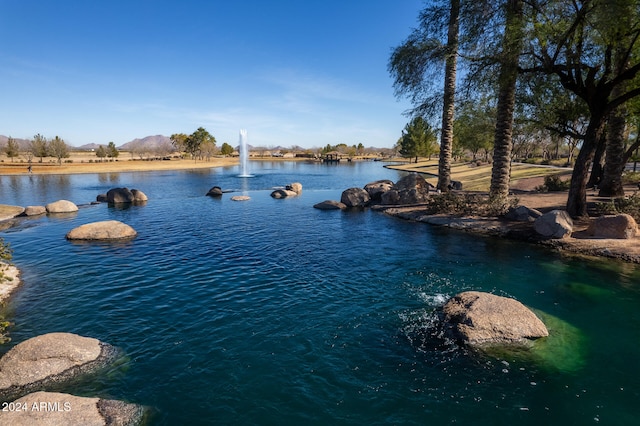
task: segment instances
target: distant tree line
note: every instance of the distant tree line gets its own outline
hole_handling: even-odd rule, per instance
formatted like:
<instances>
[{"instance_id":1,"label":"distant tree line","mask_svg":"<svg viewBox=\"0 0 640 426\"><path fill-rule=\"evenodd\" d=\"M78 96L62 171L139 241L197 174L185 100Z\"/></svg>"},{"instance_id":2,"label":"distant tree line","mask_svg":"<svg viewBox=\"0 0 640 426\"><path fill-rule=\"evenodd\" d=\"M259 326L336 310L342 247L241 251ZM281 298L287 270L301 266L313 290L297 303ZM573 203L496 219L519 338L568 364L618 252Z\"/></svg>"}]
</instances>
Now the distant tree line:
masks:
<instances>
[{"instance_id":1,"label":"distant tree line","mask_svg":"<svg viewBox=\"0 0 640 426\"><path fill-rule=\"evenodd\" d=\"M29 141L27 149L21 149L15 138L8 137L7 143L4 149L5 154L13 161L22 154L30 163L34 158L39 158L39 162L43 162L44 157L54 157L60 165L62 163L62 159L70 157L70 148L60 136L56 136L50 140L39 134L36 134L33 139Z\"/></svg>"}]
</instances>

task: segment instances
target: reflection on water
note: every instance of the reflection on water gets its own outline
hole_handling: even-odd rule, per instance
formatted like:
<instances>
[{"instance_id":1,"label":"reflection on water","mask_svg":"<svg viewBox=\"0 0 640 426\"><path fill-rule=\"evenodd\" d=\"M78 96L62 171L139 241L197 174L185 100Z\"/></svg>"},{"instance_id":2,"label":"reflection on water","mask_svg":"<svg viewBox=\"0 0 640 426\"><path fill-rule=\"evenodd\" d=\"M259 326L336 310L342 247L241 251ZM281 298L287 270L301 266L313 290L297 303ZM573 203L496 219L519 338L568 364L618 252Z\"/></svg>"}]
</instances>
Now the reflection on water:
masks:
<instances>
[{"instance_id":1,"label":"reflection on water","mask_svg":"<svg viewBox=\"0 0 640 426\"><path fill-rule=\"evenodd\" d=\"M4 311L15 324L10 330L13 342L1 350L35 335L52 331L67 331L98 338L121 348L129 356L125 371L69 387L67 392L127 400L155 408L152 424L520 424L633 424L640 412L637 405L640 350L634 337L640 328L639 272L636 266L611 262L602 264L561 258L537 247L401 221L376 212L318 211L311 206L326 199L339 199L342 190L380 179L398 180L400 175L373 162L325 167L321 164L269 162L252 165L253 179L238 179L238 168L152 173L126 173L107 178L98 175L70 176L57 185L54 179L41 183L26 177L0 177L2 199L18 205L40 204L62 198L85 204L115 185L140 189L150 197L147 205L118 209L103 204L87 206L68 219L45 217L2 234L15 250L14 261L21 268L24 285ZM435 311L453 294L465 290L480 290L510 296L557 319L555 327L565 327L574 343L555 347L540 361L522 360L507 354L496 357L477 356L434 334ZM107 219L120 220L135 228L139 237L124 244L77 244L66 241L63 235L78 224ZM299 197L277 200L270 197L272 187L300 181L304 189ZM215 200L204 195L214 185L251 196L249 202L231 202L232 191Z\"/></svg>"}]
</instances>

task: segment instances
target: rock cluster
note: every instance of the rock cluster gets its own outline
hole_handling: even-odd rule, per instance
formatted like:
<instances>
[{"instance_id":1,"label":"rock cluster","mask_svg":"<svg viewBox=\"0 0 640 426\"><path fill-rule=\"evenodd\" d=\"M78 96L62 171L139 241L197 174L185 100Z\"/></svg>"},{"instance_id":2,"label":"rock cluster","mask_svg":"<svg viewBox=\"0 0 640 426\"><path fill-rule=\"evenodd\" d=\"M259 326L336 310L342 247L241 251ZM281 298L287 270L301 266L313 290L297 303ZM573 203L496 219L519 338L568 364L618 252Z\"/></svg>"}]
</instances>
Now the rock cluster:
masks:
<instances>
[{"instance_id":1,"label":"rock cluster","mask_svg":"<svg viewBox=\"0 0 640 426\"><path fill-rule=\"evenodd\" d=\"M96 200L100 202L106 202L110 204L127 204L134 203L132 204L143 203L148 201L148 197L142 191L135 189L129 189L125 187L119 188L113 188L109 190L106 194L101 194L97 196Z\"/></svg>"},{"instance_id":2,"label":"rock cluster","mask_svg":"<svg viewBox=\"0 0 640 426\"><path fill-rule=\"evenodd\" d=\"M302 191L302 184L297 182L288 185L284 188L275 190L271 193L271 197L278 199L283 198L298 196Z\"/></svg>"},{"instance_id":3,"label":"rock cluster","mask_svg":"<svg viewBox=\"0 0 640 426\"><path fill-rule=\"evenodd\" d=\"M144 416L144 407L120 401L79 397L67 394L45 391L53 386L58 387L82 376L94 374L117 359L119 352L112 346L95 339L68 333L50 333L26 340L9 350L0 360L0 399L7 401L18 398L12 402L13 406L20 406L21 410L0 410L0 425L67 424L101 425L114 424L139 424ZM46 409L39 409L44 402Z\"/></svg>"},{"instance_id":4,"label":"rock cluster","mask_svg":"<svg viewBox=\"0 0 640 426\"><path fill-rule=\"evenodd\" d=\"M422 175L415 173L410 173L394 184L391 180L379 180L367 184L362 188L348 188L342 192L340 201L326 200L313 206L319 209L327 209L362 208L373 204L392 205L408 205L425 203L429 197L429 192L435 188L427 182Z\"/></svg>"}]
</instances>

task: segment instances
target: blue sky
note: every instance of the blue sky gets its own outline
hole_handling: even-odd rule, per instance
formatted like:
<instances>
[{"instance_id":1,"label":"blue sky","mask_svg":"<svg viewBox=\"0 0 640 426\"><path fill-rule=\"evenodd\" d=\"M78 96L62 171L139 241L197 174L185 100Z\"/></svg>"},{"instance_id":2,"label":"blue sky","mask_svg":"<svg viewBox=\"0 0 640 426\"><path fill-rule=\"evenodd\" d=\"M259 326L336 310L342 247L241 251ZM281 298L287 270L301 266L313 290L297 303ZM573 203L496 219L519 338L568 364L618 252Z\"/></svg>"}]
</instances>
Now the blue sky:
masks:
<instances>
[{"instance_id":1,"label":"blue sky","mask_svg":"<svg viewBox=\"0 0 640 426\"><path fill-rule=\"evenodd\" d=\"M380 147L393 147L408 119L402 113L410 107L408 101L395 99L387 65L391 49L401 43L416 24L423 0L183 0L179 1L149 0L0 0L0 96L0 134L17 138L32 138L37 132L49 138L60 136L72 146L113 141L119 145L136 138L160 134L191 133L202 125L215 137L218 143L238 144L239 129L247 129L249 143L257 146L298 145L309 148L341 143Z\"/></svg>"}]
</instances>

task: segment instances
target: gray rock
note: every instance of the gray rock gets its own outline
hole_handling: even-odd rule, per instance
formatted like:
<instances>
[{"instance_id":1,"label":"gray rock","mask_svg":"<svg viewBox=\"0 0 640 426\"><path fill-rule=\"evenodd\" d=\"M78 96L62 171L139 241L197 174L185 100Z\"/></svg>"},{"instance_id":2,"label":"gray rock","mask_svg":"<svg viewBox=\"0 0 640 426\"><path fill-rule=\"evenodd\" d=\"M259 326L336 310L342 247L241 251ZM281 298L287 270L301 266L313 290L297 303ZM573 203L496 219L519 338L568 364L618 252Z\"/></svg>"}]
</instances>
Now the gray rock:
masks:
<instances>
[{"instance_id":1,"label":"gray rock","mask_svg":"<svg viewBox=\"0 0 640 426\"><path fill-rule=\"evenodd\" d=\"M130 239L135 237L137 233L131 226L115 220L110 220L106 221L102 221L85 224L73 229L66 234L66 238L69 240L96 240L105 241Z\"/></svg>"},{"instance_id":2,"label":"gray rock","mask_svg":"<svg viewBox=\"0 0 640 426\"><path fill-rule=\"evenodd\" d=\"M96 201L101 203L104 202L108 202L107 194L100 194L96 197Z\"/></svg>"},{"instance_id":3,"label":"gray rock","mask_svg":"<svg viewBox=\"0 0 640 426\"><path fill-rule=\"evenodd\" d=\"M347 206L343 203L333 200L325 200L325 201L315 204L313 207L317 209L324 210L342 210L347 208Z\"/></svg>"},{"instance_id":4,"label":"gray rock","mask_svg":"<svg viewBox=\"0 0 640 426\"><path fill-rule=\"evenodd\" d=\"M113 362L118 355L118 351L112 346L93 338L85 337L69 333L50 333L29 339L11 348L0 360L0 400L6 400L26 394L35 390L40 390L52 385L66 382L82 375L92 373Z\"/></svg>"},{"instance_id":5,"label":"gray rock","mask_svg":"<svg viewBox=\"0 0 640 426\"><path fill-rule=\"evenodd\" d=\"M368 183L363 188L368 192L372 202L380 202L383 194L387 192L393 188L394 184L391 180L380 180Z\"/></svg>"},{"instance_id":6,"label":"gray rock","mask_svg":"<svg viewBox=\"0 0 640 426\"><path fill-rule=\"evenodd\" d=\"M529 208L525 206L519 206L514 208L510 208L504 216L508 220L512 221L525 222L533 222L539 217L543 214L538 210Z\"/></svg>"},{"instance_id":7,"label":"gray rock","mask_svg":"<svg viewBox=\"0 0 640 426\"><path fill-rule=\"evenodd\" d=\"M588 230L589 234L596 238L627 239L634 238L638 232L638 227L634 218L627 214L618 214L616 215L607 215L598 217L591 221Z\"/></svg>"},{"instance_id":8,"label":"gray rock","mask_svg":"<svg viewBox=\"0 0 640 426\"><path fill-rule=\"evenodd\" d=\"M124 187L122 188L113 188L108 191L106 195L107 197L107 202L113 204L128 203L132 203L134 200L134 195L128 188Z\"/></svg>"},{"instance_id":9,"label":"gray rock","mask_svg":"<svg viewBox=\"0 0 640 426\"><path fill-rule=\"evenodd\" d=\"M222 189L218 186L214 186L207 192L206 196L215 197L220 197L224 194L223 193Z\"/></svg>"},{"instance_id":10,"label":"gray rock","mask_svg":"<svg viewBox=\"0 0 640 426\"><path fill-rule=\"evenodd\" d=\"M558 239L568 237L571 235L573 227L573 221L567 212L563 210L553 210L544 214L536 219L534 223L534 228L536 232L544 237Z\"/></svg>"},{"instance_id":11,"label":"gray rock","mask_svg":"<svg viewBox=\"0 0 640 426\"><path fill-rule=\"evenodd\" d=\"M347 208L360 207L366 207L370 202L371 198L366 190L359 188L350 188L343 191L341 195L341 201Z\"/></svg>"},{"instance_id":12,"label":"gray rock","mask_svg":"<svg viewBox=\"0 0 640 426\"><path fill-rule=\"evenodd\" d=\"M237 196L232 196L230 199L233 201L246 201L250 200L250 198L249 196L241 195L235 195Z\"/></svg>"},{"instance_id":13,"label":"gray rock","mask_svg":"<svg viewBox=\"0 0 640 426\"><path fill-rule=\"evenodd\" d=\"M13 402L14 406L26 407L26 410L9 410L0 412L0 426L63 425L136 425L141 423L146 409L142 406L115 400L108 400L97 398L81 397L63 393L38 391L24 396Z\"/></svg>"},{"instance_id":14,"label":"gray rock","mask_svg":"<svg viewBox=\"0 0 640 426\"><path fill-rule=\"evenodd\" d=\"M62 213L66 213L77 212L78 208L73 202L66 200L58 200L58 201L50 203L45 206L46 211L51 214Z\"/></svg>"},{"instance_id":15,"label":"gray rock","mask_svg":"<svg viewBox=\"0 0 640 426\"><path fill-rule=\"evenodd\" d=\"M428 199L430 190L435 188L427 182L422 175L415 173L410 173L395 183L392 189L382 194L381 199L382 204L389 205L414 204L420 204L425 203Z\"/></svg>"},{"instance_id":16,"label":"gray rock","mask_svg":"<svg viewBox=\"0 0 640 426\"><path fill-rule=\"evenodd\" d=\"M521 303L513 299L482 292L471 291L458 294L450 299L443 307L444 322L457 337L470 346L479 347L486 345L507 344L526 345L529 340L548 336L548 330L542 321L529 309Z\"/></svg>"},{"instance_id":17,"label":"gray rock","mask_svg":"<svg viewBox=\"0 0 640 426\"><path fill-rule=\"evenodd\" d=\"M27 216L36 216L44 214L47 212L46 208L43 206L26 206L24 210L24 215Z\"/></svg>"}]
</instances>

